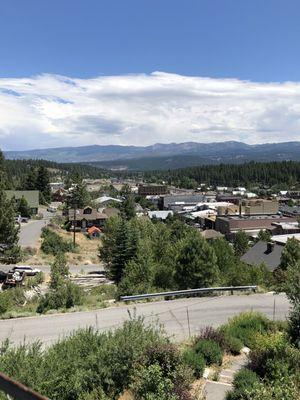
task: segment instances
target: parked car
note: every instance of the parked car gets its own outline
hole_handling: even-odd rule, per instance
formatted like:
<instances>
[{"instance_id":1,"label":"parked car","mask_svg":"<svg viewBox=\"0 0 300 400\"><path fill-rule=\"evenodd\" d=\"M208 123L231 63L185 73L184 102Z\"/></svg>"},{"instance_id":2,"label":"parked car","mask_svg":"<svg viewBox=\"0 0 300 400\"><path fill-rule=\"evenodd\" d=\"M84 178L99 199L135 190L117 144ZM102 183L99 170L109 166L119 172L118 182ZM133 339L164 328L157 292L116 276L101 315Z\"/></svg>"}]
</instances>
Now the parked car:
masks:
<instances>
[{"instance_id":1,"label":"parked car","mask_svg":"<svg viewBox=\"0 0 300 400\"><path fill-rule=\"evenodd\" d=\"M47 208L47 211L53 213L55 213L57 210L57 208L53 206L51 206Z\"/></svg>"},{"instance_id":2,"label":"parked car","mask_svg":"<svg viewBox=\"0 0 300 400\"><path fill-rule=\"evenodd\" d=\"M25 266L19 265L21 266L16 266L12 268L10 272L18 272L22 273L23 272L28 276L34 276L38 273L42 271L41 270L37 268L33 268L29 266Z\"/></svg>"}]
</instances>

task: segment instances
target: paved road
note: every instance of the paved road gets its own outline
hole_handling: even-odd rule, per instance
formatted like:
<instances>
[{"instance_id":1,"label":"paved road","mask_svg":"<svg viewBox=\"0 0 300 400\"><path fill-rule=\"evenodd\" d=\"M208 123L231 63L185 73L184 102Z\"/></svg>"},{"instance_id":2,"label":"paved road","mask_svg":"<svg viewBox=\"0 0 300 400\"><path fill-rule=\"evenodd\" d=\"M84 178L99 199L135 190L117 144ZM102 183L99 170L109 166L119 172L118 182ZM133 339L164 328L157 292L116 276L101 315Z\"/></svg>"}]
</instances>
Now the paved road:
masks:
<instances>
[{"instance_id":1,"label":"paved road","mask_svg":"<svg viewBox=\"0 0 300 400\"><path fill-rule=\"evenodd\" d=\"M19 245L22 247L36 247L38 243L38 241L40 237L42 228L46 226L48 221L47 219L43 219L41 220L36 220L30 221L27 223L21 225L21 227L19 237Z\"/></svg>"},{"instance_id":2,"label":"paved road","mask_svg":"<svg viewBox=\"0 0 300 400\"><path fill-rule=\"evenodd\" d=\"M129 318L128 310L138 316L144 316L146 322L158 321L164 325L168 334L172 336L174 340L180 340L188 337L189 333L187 318L187 306L189 311L190 327L191 334L197 333L200 328L208 325L217 326L224 323L232 316L246 310L254 310L262 312L272 319L274 299L273 294L255 294L251 295L238 295L219 297L182 299L170 301L164 301L109 308L95 311L43 316L0 321L0 341L8 338L14 343L19 343L25 340L31 342L38 339L47 345L56 341L60 338L81 327L93 326L102 331L115 328ZM288 313L289 307L288 301L284 295L276 295L276 319L284 319Z\"/></svg>"}]
</instances>

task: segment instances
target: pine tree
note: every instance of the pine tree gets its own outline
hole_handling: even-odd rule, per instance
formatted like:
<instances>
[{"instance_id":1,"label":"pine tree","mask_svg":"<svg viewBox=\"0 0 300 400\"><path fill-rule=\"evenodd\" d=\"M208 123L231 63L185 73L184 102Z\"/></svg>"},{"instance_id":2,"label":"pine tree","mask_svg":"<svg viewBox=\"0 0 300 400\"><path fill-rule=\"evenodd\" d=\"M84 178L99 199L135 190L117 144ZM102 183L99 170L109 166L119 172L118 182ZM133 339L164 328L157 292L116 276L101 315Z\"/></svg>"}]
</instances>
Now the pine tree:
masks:
<instances>
[{"instance_id":1,"label":"pine tree","mask_svg":"<svg viewBox=\"0 0 300 400\"><path fill-rule=\"evenodd\" d=\"M37 172L36 168L32 166L29 171L25 178L24 187L25 190L36 190L37 188Z\"/></svg>"},{"instance_id":2,"label":"pine tree","mask_svg":"<svg viewBox=\"0 0 300 400\"><path fill-rule=\"evenodd\" d=\"M219 279L219 270L217 266L217 260L214 251L204 238L203 239L200 235L193 232L183 240L178 251L178 254L176 262L176 268L175 279L179 288L182 289L208 287L217 283Z\"/></svg>"},{"instance_id":3,"label":"pine tree","mask_svg":"<svg viewBox=\"0 0 300 400\"><path fill-rule=\"evenodd\" d=\"M20 260L20 248L18 245L18 237L19 229L16 225L15 220L15 211L14 206L12 201L7 199L4 191L0 187L0 243L2 250L0 254L1 262L9 264L14 263Z\"/></svg>"},{"instance_id":4,"label":"pine tree","mask_svg":"<svg viewBox=\"0 0 300 400\"><path fill-rule=\"evenodd\" d=\"M272 236L270 232L267 230L260 230L258 234L257 239L260 241L268 242L270 241Z\"/></svg>"},{"instance_id":5,"label":"pine tree","mask_svg":"<svg viewBox=\"0 0 300 400\"><path fill-rule=\"evenodd\" d=\"M36 190L39 190L40 194L40 202L42 203L49 202L51 199L51 195L50 180L48 171L46 167L42 166L40 166L37 172L36 183Z\"/></svg>"},{"instance_id":6,"label":"pine tree","mask_svg":"<svg viewBox=\"0 0 300 400\"><path fill-rule=\"evenodd\" d=\"M29 218L31 215L31 210L29 206L28 207L28 203L24 196L22 196L20 200L17 203L17 213L19 214L23 217Z\"/></svg>"},{"instance_id":7,"label":"pine tree","mask_svg":"<svg viewBox=\"0 0 300 400\"><path fill-rule=\"evenodd\" d=\"M240 230L236 233L234 241L234 248L235 254L237 257L241 257L242 255L246 253L246 252L249 248L249 238L245 232Z\"/></svg>"}]
</instances>

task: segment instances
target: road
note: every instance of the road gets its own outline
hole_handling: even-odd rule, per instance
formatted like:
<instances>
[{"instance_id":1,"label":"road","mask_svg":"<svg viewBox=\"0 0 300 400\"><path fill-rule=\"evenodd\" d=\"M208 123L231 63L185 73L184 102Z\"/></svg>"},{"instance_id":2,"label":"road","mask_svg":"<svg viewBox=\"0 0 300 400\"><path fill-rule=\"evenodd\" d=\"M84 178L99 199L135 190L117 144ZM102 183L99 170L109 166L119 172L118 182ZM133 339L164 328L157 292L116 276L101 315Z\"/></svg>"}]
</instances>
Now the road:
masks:
<instances>
[{"instance_id":1,"label":"road","mask_svg":"<svg viewBox=\"0 0 300 400\"><path fill-rule=\"evenodd\" d=\"M274 294L264 294L240 295L199 298L179 299L171 301L163 301L116 307L92 311L24 318L0 321L0 341L8 338L15 344L25 341L30 342L39 340L46 346L54 342L75 330L82 327L92 326L101 331L116 328L129 318L128 311L139 316L144 316L146 323L158 321L164 325L167 333L175 340L181 340L189 337L189 329L187 319L187 309L189 310L190 330L191 334L196 334L200 328L209 325L216 327L226 322L230 317L243 311L252 310L259 311L272 318L273 314ZM275 319L283 319L288 315L289 303L284 295L276 295Z\"/></svg>"},{"instance_id":2,"label":"road","mask_svg":"<svg viewBox=\"0 0 300 400\"><path fill-rule=\"evenodd\" d=\"M40 238L42 228L46 226L49 220L45 219L40 219L42 220L34 220L30 221L27 223L22 223L19 236L19 245L22 247L31 247L33 248L37 246L39 238Z\"/></svg>"}]
</instances>

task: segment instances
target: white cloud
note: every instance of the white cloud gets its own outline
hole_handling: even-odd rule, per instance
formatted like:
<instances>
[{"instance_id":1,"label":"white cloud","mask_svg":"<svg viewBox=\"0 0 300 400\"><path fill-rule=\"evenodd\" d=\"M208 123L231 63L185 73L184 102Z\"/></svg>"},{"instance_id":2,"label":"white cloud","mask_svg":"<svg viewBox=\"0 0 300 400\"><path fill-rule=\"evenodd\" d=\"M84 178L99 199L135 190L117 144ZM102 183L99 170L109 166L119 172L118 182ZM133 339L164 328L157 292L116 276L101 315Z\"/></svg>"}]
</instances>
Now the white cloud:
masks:
<instances>
[{"instance_id":1,"label":"white cloud","mask_svg":"<svg viewBox=\"0 0 300 400\"><path fill-rule=\"evenodd\" d=\"M12 78L0 79L0 147L7 149L20 149L98 144L127 144L146 145L157 143L192 141L205 142L231 140L237 140L254 143L300 140L300 83L295 82L275 83L260 83L230 79L217 79L183 76L159 72L148 75L105 76L91 79L77 79L54 75L45 75L29 78Z\"/></svg>"}]
</instances>

